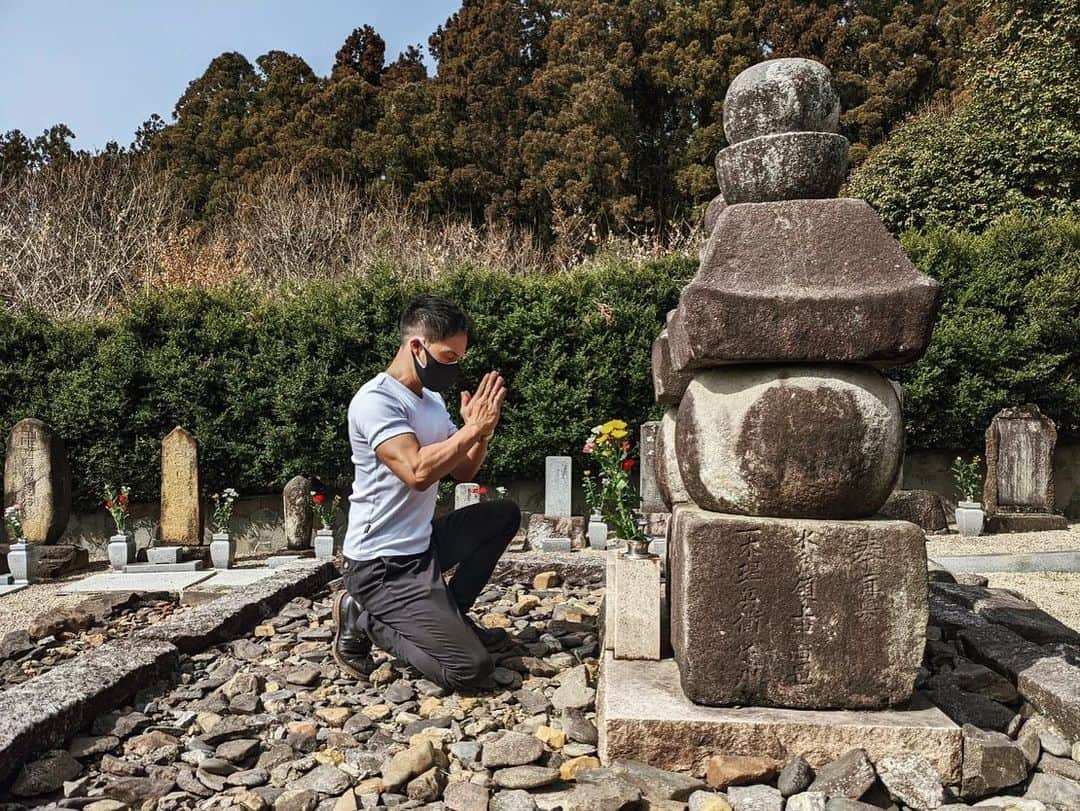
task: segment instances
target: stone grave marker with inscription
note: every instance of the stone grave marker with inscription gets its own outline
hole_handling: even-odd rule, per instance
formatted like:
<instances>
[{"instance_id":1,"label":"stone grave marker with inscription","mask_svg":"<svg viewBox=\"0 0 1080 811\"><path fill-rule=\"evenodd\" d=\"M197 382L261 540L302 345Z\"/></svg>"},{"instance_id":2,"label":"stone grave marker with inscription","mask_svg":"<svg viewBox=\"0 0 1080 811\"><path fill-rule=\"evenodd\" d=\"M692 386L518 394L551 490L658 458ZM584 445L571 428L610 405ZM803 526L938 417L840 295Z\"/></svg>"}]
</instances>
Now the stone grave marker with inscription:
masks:
<instances>
[{"instance_id":1,"label":"stone grave marker with inscription","mask_svg":"<svg viewBox=\"0 0 1080 811\"><path fill-rule=\"evenodd\" d=\"M547 456L545 462L545 509L544 514L550 516L571 516L571 483L572 461L570 456Z\"/></svg>"},{"instance_id":2,"label":"stone grave marker with inscription","mask_svg":"<svg viewBox=\"0 0 1080 811\"><path fill-rule=\"evenodd\" d=\"M1068 529L1065 517L1055 513L1054 457L1057 435L1055 423L1033 403L1000 411L993 419L985 434L987 474L984 485L984 507L987 517L987 529L991 532L1017 532Z\"/></svg>"},{"instance_id":3,"label":"stone grave marker with inscription","mask_svg":"<svg viewBox=\"0 0 1080 811\"><path fill-rule=\"evenodd\" d=\"M162 440L161 513L158 547L162 554L156 559L151 557L151 562L189 567L197 561L184 562L183 558L188 557L183 548L197 548L203 545L203 517L199 487L198 448L195 437L179 425Z\"/></svg>"},{"instance_id":4,"label":"stone grave marker with inscription","mask_svg":"<svg viewBox=\"0 0 1080 811\"><path fill-rule=\"evenodd\" d=\"M543 514L535 513L530 516L527 524L524 548L551 551L563 548L565 539L569 538L570 548L579 549L587 546L586 521L583 516L573 516L571 508L572 478L572 461L570 456L547 456L545 462L545 508Z\"/></svg>"},{"instance_id":5,"label":"stone grave marker with inscription","mask_svg":"<svg viewBox=\"0 0 1080 811\"><path fill-rule=\"evenodd\" d=\"M36 418L26 418L15 424L8 437L4 470L4 507L17 503L21 506L24 537L31 543L53 545L62 536L67 526L71 509L71 476L65 448L62 440L49 425Z\"/></svg>"},{"instance_id":6,"label":"stone grave marker with inscription","mask_svg":"<svg viewBox=\"0 0 1080 811\"><path fill-rule=\"evenodd\" d=\"M653 354L657 401L668 408L660 429L657 475L661 498L672 510L667 549L670 641L681 684L671 687L662 662L626 661L620 629L603 667L607 676L598 710L601 759L647 759L655 766L686 768L663 761L664 738L682 729L699 738L723 738L725 716L712 708L737 706L746 726L786 759L803 751L799 728L810 715L828 725L831 711L838 711L831 732L814 738L821 760L856 746L844 719L858 709L862 731L880 729L889 754L908 746L895 729L911 729L911 741L957 747L960 730L935 708L928 716L885 710L911 700L923 655L928 612L926 543L920 527L905 521L873 519L895 486L903 451L903 423L899 393L879 369L917 361L928 345L938 306L940 285L917 270L865 200L836 199L847 169L847 140L838 134L839 100L827 67L807 59L769 59L744 71L731 83L722 109L728 145L715 160L725 206L719 210L696 275L684 289ZM634 702L641 684L652 684L664 697ZM669 707L677 707L681 727L673 722Z\"/></svg>"},{"instance_id":7,"label":"stone grave marker with inscription","mask_svg":"<svg viewBox=\"0 0 1080 811\"><path fill-rule=\"evenodd\" d=\"M479 484L474 482L463 482L455 485L454 496L454 511L470 505L475 504L480 502L480 493Z\"/></svg>"}]
</instances>

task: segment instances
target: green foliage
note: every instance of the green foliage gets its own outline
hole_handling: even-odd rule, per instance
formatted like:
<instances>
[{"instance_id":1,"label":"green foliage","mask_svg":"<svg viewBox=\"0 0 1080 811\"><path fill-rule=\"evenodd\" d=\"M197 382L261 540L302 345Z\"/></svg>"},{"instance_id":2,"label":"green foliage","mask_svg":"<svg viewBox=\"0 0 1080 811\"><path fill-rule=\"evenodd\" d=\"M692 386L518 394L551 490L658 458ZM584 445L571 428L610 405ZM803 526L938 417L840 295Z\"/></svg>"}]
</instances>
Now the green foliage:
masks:
<instances>
[{"instance_id":1,"label":"green foliage","mask_svg":"<svg viewBox=\"0 0 1080 811\"><path fill-rule=\"evenodd\" d=\"M981 468L981 457L977 455L965 462L962 456L957 456L952 464L951 471L960 496L969 502L977 500L977 495L983 483L983 476Z\"/></svg>"},{"instance_id":2,"label":"green foliage","mask_svg":"<svg viewBox=\"0 0 1080 811\"><path fill-rule=\"evenodd\" d=\"M362 383L386 366L398 347L397 318L405 303L424 288L454 298L472 315L477 333L464 362L464 380L476 382L484 371L496 367L508 381L509 397L484 475L495 481L542 476L544 456L579 446L598 414L619 413L635 426L654 412L648 349L695 265L686 257L644 265L614 264L565 275L512 277L497 271L466 269L423 284L378 269L368 278L335 284L317 282L264 299L240 285L214 293L177 289L141 300L126 313L101 322L52 322L32 313L0 315L0 430L26 416L37 416L54 426L68 447L78 505L96 510L105 482L130 483L132 500L155 499L159 493L160 439L178 423L193 433L200 443L201 481L208 495L230 485L245 493L276 492L296 473L317 474L326 484L341 485L352 479L344 416L349 400ZM446 400L456 418L458 397L453 391Z\"/></svg>"},{"instance_id":3,"label":"green foliage","mask_svg":"<svg viewBox=\"0 0 1080 811\"><path fill-rule=\"evenodd\" d=\"M1080 7L1068 0L1040 0L1020 5L998 0L989 4L994 13L994 32L976 45L971 60L973 70L964 93L948 104L938 104L900 128L851 177L847 193L870 200L893 232L934 225L981 230L1003 215L1061 214L1080 211L1080 132Z\"/></svg>"},{"instance_id":4,"label":"green foliage","mask_svg":"<svg viewBox=\"0 0 1080 811\"><path fill-rule=\"evenodd\" d=\"M979 235L942 229L904 235L902 243L915 264L942 283L942 306L929 350L917 364L896 370L904 386L909 443L917 447L981 449L984 431L995 413L1003 408L1032 401L1056 421L1061 436L1076 436L1080 429L1080 221L1076 218L1006 218Z\"/></svg>"}]
</instances>

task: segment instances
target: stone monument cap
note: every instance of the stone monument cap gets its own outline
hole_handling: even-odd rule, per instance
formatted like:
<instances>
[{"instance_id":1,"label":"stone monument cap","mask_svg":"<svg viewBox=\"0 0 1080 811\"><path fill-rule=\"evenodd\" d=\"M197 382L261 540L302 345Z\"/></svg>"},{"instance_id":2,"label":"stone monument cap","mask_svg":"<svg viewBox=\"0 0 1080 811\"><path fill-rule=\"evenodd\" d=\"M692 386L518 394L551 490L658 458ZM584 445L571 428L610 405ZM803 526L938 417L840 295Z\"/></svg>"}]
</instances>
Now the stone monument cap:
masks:
<instances>
[{"instance_id":1,"label":"stone monument cap","mask_svg":"<svg viewBox=\"0 0 1080 811\"><path fill-rule=\"evenodd\" d=\"M781 58L763 61L741 72L730 84L723 104L723 125L727 141L732 145L754 137L785 132L837 132L839 127L840 100L833 86L830 71L822 64L813 60L798 58Z\"/></svg>"}]
</instances>

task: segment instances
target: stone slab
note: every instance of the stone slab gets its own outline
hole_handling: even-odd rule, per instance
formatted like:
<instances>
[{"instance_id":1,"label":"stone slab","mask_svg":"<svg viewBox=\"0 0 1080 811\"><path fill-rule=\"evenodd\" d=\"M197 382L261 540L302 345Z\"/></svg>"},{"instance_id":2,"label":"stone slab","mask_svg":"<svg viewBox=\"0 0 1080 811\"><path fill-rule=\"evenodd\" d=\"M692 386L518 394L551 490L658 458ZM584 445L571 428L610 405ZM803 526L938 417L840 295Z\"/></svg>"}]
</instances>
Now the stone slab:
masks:
<instances>
[{"instance_id":1,"label":"stone slab","mask_svg":"<svg viewBox=\"0 0 1080 811\"><path fill-rule=\"evenodd\" d=\"M131 574L169 573L186 572L196 572L205 569L203 561L184 561L172 563L143 563L125 564L124 573Z\"/></svg>"},{"instance_id":2,"label":"stone slab","mask_svg":"<svg viewBox=\"0 0 1080 811\"><path fill-rule=\"evenodd\" d=\"M1064 516L1052 513L1042 512L1027 513L995 512L986 516L985 530L988 534L1038 532L1068 529L1068 521Z\"/></svg>"},{"instance_id":3,"label":"stone slab","mask_svg":"<svg viewBox=\"0 0 1080 811\"><path fill-rule=\"evenodd\" d=\"M525 536L525 549L541 549L544 540L554 538L570 538L572 549L582 549L588 546L587 533L587 523L585 518L581 516L564 516L533 513L529 516Z\"/></svg>"},{"instance_id":4,"label":"stone slab","mask_svg":"<svg viewBox=\"0 0 1080 811\"><path fill-rule=\"evenodd\" d=\"M22 515L23 537L32 542L49 545L56 543L63 534L70 518L72 497L72 485L70 468L63 440L49 425L36 418L25 418L14 424L7 441L3 481L3 506L20 503Z\"/></svg>"},{"instance_id":5,"label":"stone slab","mask_svg":"<svg viewBox=\"0 0 1080 811\"><path fill-rule=\"evenodd\" d=\"M909 699L923 656L928 611L925 536L915 524L897 521L836 521L735 516L676 505L668 550L671 611L671 638L684 692L695 702L712 705L750 704L815 709L877 709Z\"/></svg>"},{"instance_id":6,"label":"stone slab","mask_svg":"<svg viewBox=\"0 0 1080 811\"><path fill-rule=\"evenodd\" d=\"M0 782L21 764L43 751L63 747L69 737L96 717L124 703L137 691L176 667L178 660L177 649L166 641L115 639L59 664L37 676L0 693Z\"/></svg>"},{"instance_id":7,"label":"stone slab","mask_svg":"<svg viewBox=\"0 0 1080 811\"><path fill-rule=\"evenodd\" d=\"M940 284L917 270L866 201L844 198L730 205L720 215L697 274L681 293L677 314L667 325L673 369L681 371L731 363L834 362L894 365L916 361L927 348L939 304Z\"/></svg>"},{"instance_id":8,"label":"stone slab","mask_svg":"<svg viewBox=\"0 0 1080 811\"><path fill-rule=\"evenodd\" d=\"M213 577L201 583L201 587L214 588L231 588L249 585L276 574L274 569L258 567L260 568L236 568L225 570L215 570Z\"/></svg>"},{"instance_id":9,"label":"stone slab","mask_svg":"<svg viewBox=\"0 0 1080 811\"><path fill-rule=\"evenodd\" d=\"M2 596L20 591L28 586L28 584L24 582L22 583L0 583L0 596Z\"/></svg>"},{"instance_id":10,"label":"stone slab","mask_svg":"<svg viewBox=\"0 0 1080 811\"><path fill-rule=\"evenodd\" d=\"M310 547L313 528L313 513L310 497L312 484L311 479L302 475L297 475L288 481L283 489L283 519L286 544L287 549L305 549Z\"/></svg>"},{"instance_id":11,"label":"stone slab","mask_svg":"<svg viewBox=\"0 0 1080 811\"><path fill-rule=\"evenodd\" d=\"M570 537L546 537L539 540L539 550L543 552L569 552L573 549Z\"/></svg>"},{"instance_id":12,"label":"stone slab","mask_svg":"<svg viewBox=\"0 0 1080 811\"><path fill-rule=\"evenodd\" d=\"M572 586L605 585L605 552L600 550L584 549L568 553L548 553L533 551L505 553L497 563L490 582L506 585L514 583L531 583L537 574L544 572L555 571L565 584Z\"/></svg>"},{"instance_id":13,"label":"stone slab","mask_svg":"<svg viewBox=\"0 0 1080 811\"><path fill-rule=\"evenodd\" d=\"M284 603L296 596L308 594L339 576L336 566L330 561L307 559L279 568L272 576L261 579L242 588L232 589L217 599L136 632L134 637L169 641L185 653L197 652L208 646L234 638L273 614Z\"/></svg>"},{"instance_id":14,"label":"stone slab","mask_svg":"<svg viewBox=\"0 0 1080 811\"><path fill-rule=\"evenodd\" d=\"M999 511L1052 513L1055 505L1054 454L1057 438L1056 424L1033 403L1000 410L992 420L985 433L985 456L987 468L983 491L983 505L989 517ZM992 529L989 531L1038 531L1033 529Z\"/></svg>"},{"instance_id":15,"label":"stone slab","mask_svg":"<svg viewBox=\"0 0 1080 811\"><path fill-rule=\"evenodd\" d=\"M306 558L309 556L299 555L287 555L277 555L268 557L265 562L268 568L273 569L281 567Z\"/></svg>"},{"instance_id":16,"label":"stone slab","mask_svg":"<svg viewBox=\"0 0 1080 811\"><path fill-rule=\"evenodd\" d=\"M161 500L159 534L162 545L200 546L203 539L203 516L200 495L198 459L198 444L194 436L178 425L161 442Z\"/></svg>"},{"instance_id":17,"label":"stone slab","mask_svg":"<svg viewBox=\"0 0 1080 811\"><path fill-rule=\"evenodd\" d=\"M707 759L716 753L768 756L783 764L800 753L817 768L853 748L864 748L872 761L903 752L919 752L931 762L947 785L959 782L961 774L962 730L922 695L916 694L906 708L875 711L827 710L798 710L755 707L715 708L695 705L680 691L677 665L670 658L656 662L617 660L608 652L603 661L597 703L600 757L606 764L616 759L638 760L660 768L703 776Z\"/></svg>"},{"instance_id":18,"label":"stone slab","mask_svg":"<svg viewBox=\"0 0 1080 811\"><path fill-rule=\"evenodd\" d=\"M615 628L614 655L620 659L655 660L660 659L661 643L661 599L662 595L661 576L662 563L660 558L627 559L618 554L614 557L614 570L616 587L611 616Z\"/></svg>"},{"instance_id":19,"label":"stone slab","mask_svg":"<svg viewBox=\"0 0 1080 811\"><path fill-rule=\"evenodd\" d=\"M215 576L213 571L185 572L154 572L149 574L113 573L96 574L66 585L60 590L60 594L69 594L124 591L131 592L177 592Z\"/></svg>"},{"instance_id":20,"label":"stone slab","mask_svg":"<svg viewBox=\"0 0 1080 811\"><path fill-rule=\"evenodd\" d=\"M995 554L939 556L932 559L941 566L951 572L989 573L996 572L1080 572L1080 550L1021 554Z\"/></svg>"}]
</instances>

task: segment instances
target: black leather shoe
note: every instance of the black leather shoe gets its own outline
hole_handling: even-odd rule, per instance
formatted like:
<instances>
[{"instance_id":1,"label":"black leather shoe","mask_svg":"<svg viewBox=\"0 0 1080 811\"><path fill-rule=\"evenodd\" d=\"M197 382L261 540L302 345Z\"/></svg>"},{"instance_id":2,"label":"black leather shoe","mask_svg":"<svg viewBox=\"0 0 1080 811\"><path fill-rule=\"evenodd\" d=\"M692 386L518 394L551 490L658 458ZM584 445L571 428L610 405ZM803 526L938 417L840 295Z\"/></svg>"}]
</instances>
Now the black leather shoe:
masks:
<instances>
[{"instance_id":1,"label":"black leather shoe","mask_svg":"<svg viewBox=\"0 0 1080 811\"><path fill-rule=\"evenodd\" d=\"M355 601L347 591L341 590L335 594L333 604L333 614L335 629L335 634L332 646L333 656L340 669L359 680L366 681L376 667L371 654L371 641L363 631L357 628L357 622L359 611Z\"/></svg>"},{"instance_id":2,"label":"black leather shoe","mask_svg":"<svg viewBox=\"0 0 1080 811\"><path fill-rule=\"evenodd\" d=\"M463 615L466 623L480 640L487 650L492 651L498 650L506 646L510 642L510 637L507 631L501 628L494 628L490 629L480 626L474 622L468 614L463 612Z\"/></svg>"}]
</instances>

